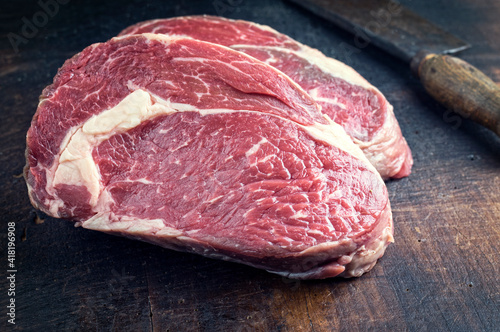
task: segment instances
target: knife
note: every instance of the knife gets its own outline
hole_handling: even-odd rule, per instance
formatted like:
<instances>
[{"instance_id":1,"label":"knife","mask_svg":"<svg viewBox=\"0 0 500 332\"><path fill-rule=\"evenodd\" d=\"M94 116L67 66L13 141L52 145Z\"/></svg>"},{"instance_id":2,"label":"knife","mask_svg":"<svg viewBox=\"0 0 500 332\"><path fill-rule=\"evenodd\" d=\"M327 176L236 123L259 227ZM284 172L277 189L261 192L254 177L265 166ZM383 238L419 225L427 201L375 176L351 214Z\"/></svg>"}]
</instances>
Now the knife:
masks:
<instances>
[{"instance_id":1,"label":"knife","mask_svg":"<svg viewBox=\"0 0 500 332\"><path fill-rule=\"evenodd\" d=\"M391 0L289 0L330 21L354 34L354 41L356 46L362 48L371 43L408 63L413 73L421 82L428 93L436 100L449 109L484 126L500 136L500 87L478 69L465 61L450 55L470 47L470 45L419 16L403 6L399 2Z\"/></svg>"}]
</instances>

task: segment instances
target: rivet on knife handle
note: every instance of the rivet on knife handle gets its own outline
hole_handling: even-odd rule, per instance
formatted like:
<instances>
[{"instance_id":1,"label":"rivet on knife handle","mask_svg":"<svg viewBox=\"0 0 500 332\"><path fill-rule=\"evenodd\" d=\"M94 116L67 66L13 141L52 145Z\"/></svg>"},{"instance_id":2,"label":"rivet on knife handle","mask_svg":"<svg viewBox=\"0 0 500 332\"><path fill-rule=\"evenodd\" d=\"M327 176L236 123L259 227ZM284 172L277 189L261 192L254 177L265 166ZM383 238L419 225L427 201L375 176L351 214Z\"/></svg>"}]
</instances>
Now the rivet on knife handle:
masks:
<instances>
[{"instance_id":1,"label":"rivet on knife handle","mask_svg":"<svg viewBox=\"0 0 500 332\"><path fill-rule=\"evenodd\" d=\"M458 58L452 56L421 52L413 58L411 66L413 71L419 78L426 90L432 97L445 106L459 114L465 118L469 118L491 130L500 136L500 87L478 69L466 62Z\"/></svg>"}]
</instances>

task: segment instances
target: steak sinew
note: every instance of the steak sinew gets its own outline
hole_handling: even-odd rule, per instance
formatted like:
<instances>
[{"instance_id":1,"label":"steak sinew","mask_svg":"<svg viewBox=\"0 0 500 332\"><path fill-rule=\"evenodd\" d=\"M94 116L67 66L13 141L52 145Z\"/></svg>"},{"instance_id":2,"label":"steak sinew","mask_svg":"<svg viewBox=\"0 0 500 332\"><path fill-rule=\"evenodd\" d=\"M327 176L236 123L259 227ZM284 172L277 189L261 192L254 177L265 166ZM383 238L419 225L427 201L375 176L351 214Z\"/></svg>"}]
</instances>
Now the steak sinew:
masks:
<instances>
[{"instance_id":1,"label":"steak sinew","mask_svg":"<svg viewBox=\"0 0 500 332\"><path fill-rule=\"evenodd\" d=\"M83 227L142 240L168 248L246 264L293 278L325 278L337 276L358 276L372 268L392 239L392 217L386 187L380 176L341 128L322 116L314 100L285 75L268 65L244 54L221 46L188 38L180 38L151 34L115 38L105 43L91 45L64 64L54 79L54 83L45 89L27 136L27 165L25 174L32 204L49 215L75 221Z\"/></svg>"},{"instance_id":2,"label":"steak sinew","mask_svg":"<svg viewBox=\"0 0 500 332\"><path fill-rule=\"evenodd\" d=\"M411 152L402 134L390 104L380 92L350 67L334 59L327 57L319 51L302 44L285 35L278 32L267 26L240 20L233 20L211 16L188 16L168 19L159 19L138 23L122 31L120 35L146 33L156 33L186 36L227 46L250 55L269 64L285 73L311 95L322 107L322 112L341 125L362 150L384 179L405 177L410 174L413 161Z\"/></svg>"}]
</instances>

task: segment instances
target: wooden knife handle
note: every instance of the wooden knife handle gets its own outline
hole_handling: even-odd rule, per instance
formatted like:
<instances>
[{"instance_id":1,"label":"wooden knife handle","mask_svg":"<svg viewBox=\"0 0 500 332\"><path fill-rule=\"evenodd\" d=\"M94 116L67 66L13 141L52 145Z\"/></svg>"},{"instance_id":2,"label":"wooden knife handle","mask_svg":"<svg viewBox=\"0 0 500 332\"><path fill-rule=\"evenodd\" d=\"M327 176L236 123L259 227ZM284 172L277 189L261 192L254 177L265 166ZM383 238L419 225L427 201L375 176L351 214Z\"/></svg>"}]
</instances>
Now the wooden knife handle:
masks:
<instances>
[{"instance_id":1,"label":"wooden knife handle","mask_svg":"<svg viewBox=\"0 0 500 332\"><path fill-rule=\"evenodd\" d=\"M466 62L458 58L447 55L441 55L430 53L421 52L413 58L411 65L412 70L420 80L428 93L435 99L446 107L456 112L465 118L469 118L474 121L488 128L500 136L500 87L478 69Z\"/></svg>"}]
</instances>

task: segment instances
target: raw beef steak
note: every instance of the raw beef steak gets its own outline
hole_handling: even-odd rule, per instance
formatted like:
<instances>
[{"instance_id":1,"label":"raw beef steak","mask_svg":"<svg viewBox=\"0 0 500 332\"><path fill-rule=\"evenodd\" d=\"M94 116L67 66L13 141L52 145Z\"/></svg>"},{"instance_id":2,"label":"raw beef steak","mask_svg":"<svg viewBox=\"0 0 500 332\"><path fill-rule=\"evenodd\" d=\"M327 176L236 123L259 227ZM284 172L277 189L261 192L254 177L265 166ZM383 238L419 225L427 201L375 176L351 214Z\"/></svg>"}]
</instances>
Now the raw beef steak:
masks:
<instances>
[{"instance_id":1,"label":"raw beef steak","mask_svg":"<svg viewBox=\"0 0 500 332\"><path fill-rule=\"evenodd\" d=\"M250 22L210 16L189 16L169 19L160 19L138 23L122 31L119 35L138 34L146 32L186 36L227 46L243 52L269 64L284 72L309 93L322 107L322 112L341 125L362 150L384 179L405 177L410 174L411 168L413 162L410 149L402 135L391 106L382 94L350 67L292 39L276 31L269 27Z\"/></svg>"},{"instance_id":2,"label":"raw beef steak","mask_svg":"<svg viewBox=\"0 0 500 332\"><path fill-rule=\"evenodd\" d=\"M83 227L146 241L171 249L196 253L209 257L244 263L292 278L318 278L358 276L372 268L392 239L392 217L386 187L381 177L340 127L322 115L313 99L284 74L259 60L222 46L193 39L153 34L116 37L105 43L91 45L64 64L54 79L54 83L44 90L27 136L27 165L25 175L32 204L49 215L75 221Z\"/></svg>"}]
</instances>

